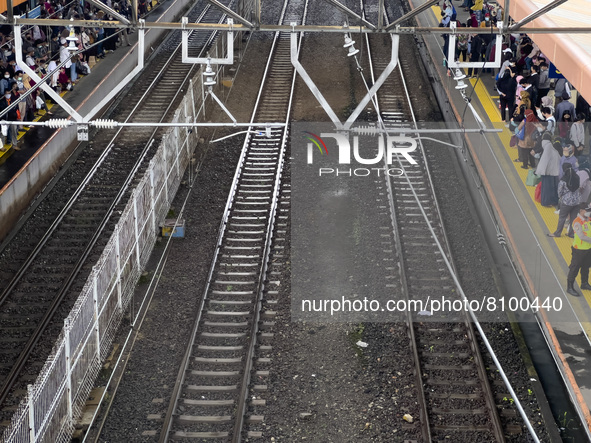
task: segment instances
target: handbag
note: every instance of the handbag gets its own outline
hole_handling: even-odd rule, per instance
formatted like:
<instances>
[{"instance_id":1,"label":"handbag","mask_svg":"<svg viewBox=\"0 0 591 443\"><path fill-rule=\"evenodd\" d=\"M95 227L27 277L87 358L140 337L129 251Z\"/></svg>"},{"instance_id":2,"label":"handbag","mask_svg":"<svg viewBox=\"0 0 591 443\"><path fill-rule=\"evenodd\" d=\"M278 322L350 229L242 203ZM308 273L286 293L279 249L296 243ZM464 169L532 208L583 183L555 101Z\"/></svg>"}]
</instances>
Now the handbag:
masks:
<instances>
[{"instance_id":1,"label":"handbag","mask_svg":"<svg viewBox=\"0 0 591 443\"><path fill-rule=\"evenodd\" d=\"M518 139L516 135L515 134L511 136L510 141L510 147L516 147L517 145Z\"/></svg>"},{"instance_id":2,"label":"handbag","mask_svg":"<svg viewBox=\"0 0 591 443\"><path fill-rule=\"evenodd\" d=\"M43 99L39 96L37 96L35 101L36 107L38 110L42 109L44 103Z\"/></svg>"},{"instance_id":3,"label":"handbag","mask_svg":"<svg viewBox=\"0 0 591 443\"><path fill-rule=\"evenodd\" d=\"M534 169L530 169L527 176L526 181L526 186L537 186L541 181L541 176L536 175Z\"/></svg>"},{"instance_id":4,"label":"handbag","mask_svg":"<svg viewBox=\"0 0 591 443\"><path fill-rule=\"evenodd\" d=\"M537 185L535 189L535 200L536 202L541 203L541 188L542 182L540 181Z\"/></svg>"}]
</instances>

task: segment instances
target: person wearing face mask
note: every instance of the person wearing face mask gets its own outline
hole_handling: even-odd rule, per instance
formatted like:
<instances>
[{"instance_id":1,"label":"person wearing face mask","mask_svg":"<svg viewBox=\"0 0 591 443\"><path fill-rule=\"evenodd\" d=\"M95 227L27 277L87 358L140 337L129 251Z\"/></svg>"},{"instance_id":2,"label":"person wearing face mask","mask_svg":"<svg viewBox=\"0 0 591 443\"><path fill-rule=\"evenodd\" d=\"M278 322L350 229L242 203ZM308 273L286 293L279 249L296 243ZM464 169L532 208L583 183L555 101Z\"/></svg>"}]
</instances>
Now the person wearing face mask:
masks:
<instances>
[{"instance_id":1,"label":"person wearing face mask","mask_svg":"<svg viewBox=\"0 0 591 443\"><path fill-rule=\"evenodd\" d=\"M6 143L10 144L15 150L19 150L18 146L18 141L17 137L18 131L18 127L15 125L9 125ZM0 113L7 109L12 102L10 90L6 90L2 99L0 99ZM17 107L14 107L5 114L0 118L0 120L13 121L18 121L17 111ZM0 150L5 151L4 145Z\"/></svg>"},{"instance_id":2,"label":"person wearing face mask","mask_svg":"<svg viewBox=\"0 0 591 443\"><path fill-rule=\"evenodd\" d=\"M483 0L475 0L473 5L470 9L475 12L476 18L477 19L479 23L480 22L482 18Z\"/></svg>"},{"instance_id":3,"label":"person wearing face mask","mask_svg":"<svg viewBox=\"0 0 591 443\"><path fill-rule=\"evenodd\" d=\"M0 95L4 95L5 91L10 91L11 89L12 83L10 73L6 70L3 77L0 81Z\"/></svg>"},{"instance_id":4,"label":"person wearing face mask","mask_svg":"<svg viewBox=\"0 0 591 443\"><path fill-rule=\"evenodd\" d=\"M571 247L572 257L567 278L567 293L573 296L581 296L574 287L574 282L580 270L581 276L581 290L591 290L591 286L588 281L589 273L589 269L591 266L591 206L585 206L579 210L579 214L575 219L573 223L574 239Z\"/></svg>"}]
</instances>

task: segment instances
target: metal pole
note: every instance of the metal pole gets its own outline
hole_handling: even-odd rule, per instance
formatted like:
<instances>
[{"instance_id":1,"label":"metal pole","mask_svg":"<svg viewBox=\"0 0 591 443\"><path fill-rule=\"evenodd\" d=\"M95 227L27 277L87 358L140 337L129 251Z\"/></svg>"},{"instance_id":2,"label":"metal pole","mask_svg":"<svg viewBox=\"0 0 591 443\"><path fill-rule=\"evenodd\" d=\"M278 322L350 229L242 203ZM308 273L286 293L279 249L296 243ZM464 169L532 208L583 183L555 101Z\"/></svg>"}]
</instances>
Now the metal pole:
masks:
<instances>
[{"instance_id":1,"label":"metal pole","mask_svg":"<svg viewBox=\"0 0 591 443\"><path fill-rule=\"evenodd\" d=\"M141 268L140 252L139 245L139 231L138 224L137 197L137 193L134 188L132 196L133 204L134 229L135 241L136 259L136 263L139 271Z\"/></svg>"},{"instance_id":2,"label":"metal pole","mask_svg":"<svg viewBox=\"0 0 591 443\"><path fill-rule=\"evenodd\" d=\"M373 24L369 22L359 15L354 12L344 5L337 0L325 0L327 1L335 6L347 15L368 27L373 30L376 30L376 28Z\"/></svg>"},{"instance_id":3,"label":"metal pole","mask_svg":"<svg viewBox=\"0 0 591 443\"><path fill-rule=\"evenodd\" d=\"M508 27L509 20L509 16L510 0L504 0L504 8L503 25L503 29L507 29Z\"/></svg>"},{"instance_id":4,"label":"metal pole","mask_svg":"<svg viewBox=\"0 0 591 443\"><path fill-rule=\"evenodd\" d=\"M94 315L94 327L96 335L97 356L97 360L100 364L101 359L100 344L100 330L99 319L98 296L98 270L95 265L93 268L93 293Z\"/></svg>"},{"instance_id":5,"label":"metal pole","mask_svg":"<svg viewBox=\"0 0 591 443\"><path fill-rule=\"evenodd\" d=\"M384 0L379 0L378 9L378 28L377 26L378 31L381 31L383 28L384 8Z\"/></svg>"},{"instance_id":6,"label":"metal pole","mask_svg":"<svg viewBox=\"0 0 591 443\"><path fill-rule=\"evenodd\" d=\"M71 375L72 369L71 348L70 343L71 323L69 317L64 320L64 325L63 329L64 333L64 340L65 344L64 348L66 361L66 380L67 400L68 422L71 423L73 422L73 410L72 406L73 400L72 386Z\"/></svg>"},{"instance_id":7,"label":"metal pole","mask_svg":"<svg viewBox=\"0 0 591 443\"><path fill-rule=\"evenodd\" d=\"M27 387L28 406L29 412L29 439L30 443L36 442L35 424L34 403L33 397L34 391L32 384L28 384Z\"/></svg>"},{"instance_id":8,"label":"metal pole","mask_svg":"<svg viewBox=\"0 0 591 443\"><path fill-rule=\"evenodd\" d=\"M120 242L119 238L120 228L118 223L115 228L114 237L115 235L115 247L117 275L116 286L117 284L117 305L121 312L122 309L122 295L121 272L121 263L120 246Z\"/></svg>"},{"instance_id":9,"label":"metal pole","mask_svg":"<svg viewBox=\"0 0 591 443\"><path fill-rule=\"evenodd\" d=\"M519 29L526 24L545 14L555 8L569 0L555 0L555 1L543 7L529 15L520 21L516 23L509 28L510 31L515 31Z\"/></svg>"},{"instance_id":10,"label":"metal pole","mask_svg":"<svg viewBox=\"0 0 591 443\"><path fill-rule=\"evenodd\" d=\"M342 125L338 117L324 97L299 61L298 57L297 40L298 34L295 32L291 32L291 62L297 72L302 78L314 96L328 115L331 120L337 127L341 128Z\"/></svg>"},{"instance_id":11,"label":"metal pole","mask_svg":"<svg viewBox=\"0 0 591 443\"><path fill-rule=\"evenodd\" d=\"M246 26L252 29L256 26L226 6L221 3L217 0L207 0L208 2L222 10L224 12L231 17L242 23Z\"/></svg>"},{"instance_id":12,"label":"metal pole","mask_svg":"<svg viewBox=\"0 0 591 443\"><path fill-rule=\"evenodd\" d=\"M13 4L12 0L8 0L6 1L7 7L7 14L6 19L7 23L12 24L14 24L13 5ZM16 39L17 33L15 29L14 36L15 34L15 41Z\"/></svg>"},{"instance_id":13,"label":"metal pole","mask_svg":"<svg viewBox=\"0 0 591 443\"><path fill-rule=\"evenodd\" d=\"M149 166L150 186L150 203L152 219L152 230L153 236L156 231L156 220L155 207L156 203L155 200L154 177L154 170L155 164L152 159Z\"/></svg>"},{"instance_id":14,"label":"metal pole","mask_svg":"<svg viewBox=\"0 0 591 443\"><path fill-rule=\"evenodd\" d=\"M118 20L122 23L127 24L131 24L131 23L128 19L124 17L114 10L99 0L86 0L90 3L106 12Z\"/></svg>"},{"instance_id":15,"label":"metal pole","mask_svg":"<svg viewBox=\"0 0 591 443\"><path fill-rule=\"evenodd\" d=\"M425 10L428 9L435 4L438 3L438 0L431 0L420 6L414 9L393 22L384 29L387 31L393 29L401 23L419 14Z\"/></svg>"},{"instance_id":16,"label":"metal pole","mask_svg":"<svg viewBox=\"0 0 591 443\"><path fill-rule=\"evenodd\" d=\"M138 20L138 0L132 0L131 5L131 9L132 9L131 13L132 19L132 24L136 25Z\"/></svg>"}]
</instances>

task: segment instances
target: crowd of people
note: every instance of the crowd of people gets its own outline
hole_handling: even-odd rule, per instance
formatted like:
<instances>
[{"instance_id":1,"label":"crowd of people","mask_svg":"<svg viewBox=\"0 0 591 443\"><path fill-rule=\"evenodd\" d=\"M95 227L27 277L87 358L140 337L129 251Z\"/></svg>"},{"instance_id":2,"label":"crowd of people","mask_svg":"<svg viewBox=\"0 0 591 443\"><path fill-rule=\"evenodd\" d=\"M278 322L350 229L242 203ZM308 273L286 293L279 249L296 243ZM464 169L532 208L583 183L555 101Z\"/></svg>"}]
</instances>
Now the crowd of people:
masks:
<instances>
[{"instance_id":1,"label":"crowd of people","mask_svg":"<svg viewBox=\"0 0 591 443\"><path fill-rule=\"evenodd\" d=\"M22 35L23 60L32 69L58 93L74 88L81 75L88 75L97 59L103 58L107 53L115 51L118 45L130 45L129 30L97 27L93 28L74 27L74 48L70 47L71 37L71 29L63 26L39 26L35 25L25 30ZM51 114L47 106L47 98L40 87L36 89L23 100L5 112L7 108L36 84L16 63L13 27L3 26L0 30L0 113L5 113L0 120L15 121L31 121L39 111L43 110ZM89 3L75 1L68 3L64 0L46 0L40 6L40 18L102 20L114 19ZM2 141L1 152L12 148L19 150L17 137L18 131L17 125L2 125ZM104 3L126 18L131 18L131 6L127 0L122 0L116 3L108 0ZM147 10L145 1L139 3L140 14L145 14ZM58 71L56 66L65 63Z\"/></svg>"},{"instance_id":2,"label":"crowd of people","mask_svg":"<svg viewBox=\"0 0 591 443\"><path fill-rule=\"evenodd\" d=\"M567 292L574 296L580 295L573 286L577 275L581 271L581 289L591 290L588 278L591 265L591 165L589 161L586 140L591 114L589 105L580 93L573 99L574 92L566 77L556 78L553 85L549 74L550 62L533 40L524 34L511 34L503 38L501 67L495 72L491 69L468 68L469 78L489 73L494 80L494 92L498 93L501 118L512 133L510 145L518 150L515 162L521 163L521 168L528 170L528 184L537 185L536 199L543 206L553 208L558 216L556 229L547 235L551 237L561 237L566 226L566 235L573 238L571 262L567 279ZM499 7L494 8L485 0L464 0L462 7L469 17L463 24L458 18L458 13L450 0L443 0L440 26L448 27L453 20L458 27L496 27L496 23L503 20L504 11ZM456 34L455 60L483 63L495 60L496 34ZM448 55L449 36L443 35L444 55Z\"/></svg>"}]
</instances>

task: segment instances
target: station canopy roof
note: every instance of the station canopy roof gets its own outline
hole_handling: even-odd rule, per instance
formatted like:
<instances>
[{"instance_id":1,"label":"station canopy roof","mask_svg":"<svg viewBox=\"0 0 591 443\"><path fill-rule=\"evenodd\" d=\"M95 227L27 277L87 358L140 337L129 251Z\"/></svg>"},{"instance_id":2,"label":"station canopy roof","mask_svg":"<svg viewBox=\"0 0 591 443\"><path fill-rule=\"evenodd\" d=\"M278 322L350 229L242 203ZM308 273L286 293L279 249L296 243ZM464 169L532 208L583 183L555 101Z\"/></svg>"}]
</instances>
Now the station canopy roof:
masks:
<instances>
[{"instance_id":1,"label":"station canopy roof","mask_svg":"<svg viewBox=\"0 0 591 443\"><path fill-rule=\"evenodd\" d=\"M589 103L591 103L591 34L586 33L534 34L530 35L546 56ZM587 0L569 0L538 18L520 28L519 32L527 33L527 27L591 27L591 2ZM553 0L511 0L509 7L510 15L515 21L519 21L548 4Z\"/></svg>"}]
</instances>

